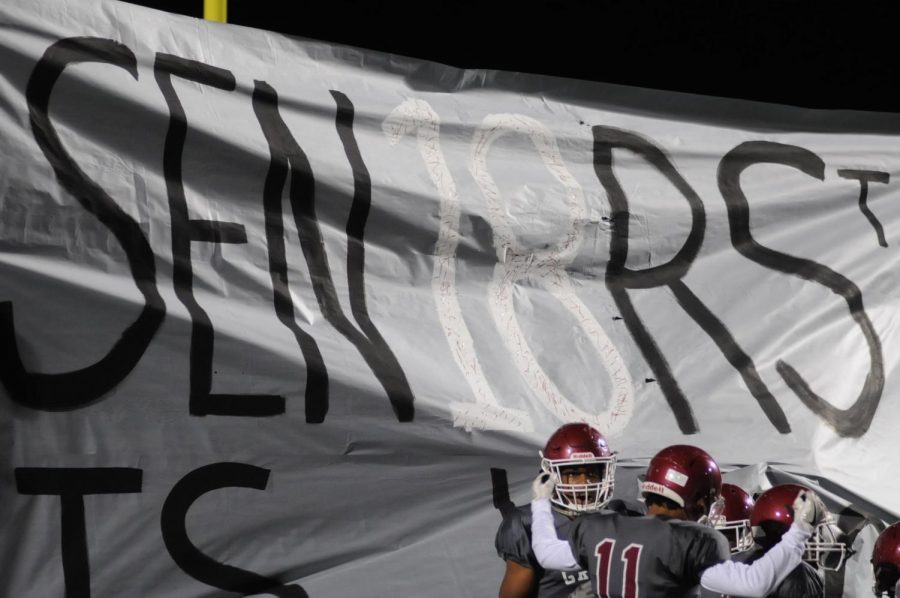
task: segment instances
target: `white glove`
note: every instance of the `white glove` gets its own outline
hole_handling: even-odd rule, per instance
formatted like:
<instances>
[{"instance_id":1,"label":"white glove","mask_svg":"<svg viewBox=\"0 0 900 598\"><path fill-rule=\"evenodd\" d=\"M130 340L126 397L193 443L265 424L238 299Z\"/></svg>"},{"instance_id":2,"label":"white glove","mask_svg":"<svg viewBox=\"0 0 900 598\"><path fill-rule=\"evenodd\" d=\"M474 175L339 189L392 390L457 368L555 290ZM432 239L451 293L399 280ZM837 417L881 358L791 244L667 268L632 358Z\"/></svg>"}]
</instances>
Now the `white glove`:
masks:
<instances>
[{"instance_id":1,"label":"white glove","mask_svg":"<svg viewBox=\"0 0 900 598\"><path fill-rule=\"evenodd\" d=\"M556 482L553 475L548 473L540 473L535 479L532 486L534 500L548 499L552 496Z\"/></svg>"},{"instance_id":2,"label":"white glove","mask_svg":"<svg viewBox=\"0 0 900 598\"><path fill-rule=\"evenodd\" d=\"M824 504L818 496L813 491L801 491L797 496L792 506L794 515L794 522L800 529L808 533L812 533L815 529L815 527L824 521L827 514L827 510Z\"/></svg>"}]
</instances>

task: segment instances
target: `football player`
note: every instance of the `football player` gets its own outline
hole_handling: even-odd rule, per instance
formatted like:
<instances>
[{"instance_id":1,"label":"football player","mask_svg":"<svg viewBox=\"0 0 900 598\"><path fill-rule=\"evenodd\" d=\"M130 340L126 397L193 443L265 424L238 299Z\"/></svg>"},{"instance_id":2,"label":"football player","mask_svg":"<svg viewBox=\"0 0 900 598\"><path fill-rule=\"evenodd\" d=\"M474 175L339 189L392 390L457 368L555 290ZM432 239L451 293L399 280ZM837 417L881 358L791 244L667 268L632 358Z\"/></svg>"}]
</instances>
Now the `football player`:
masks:
<instances>
[{"instance_id":1,"label":"football player","mask_svg":"<svg viewBox=\"0 0 900 598\"><path fill-rule=\"evenodd\" d=\"M550 514L555 537L566 538L573 519L579 514L598 512L608 504L613 493L616 457L599 431L584 423L571 423L562 426L552 434L541 453L541 471L559 481L548 497L552 507ZM497 533L495 543L498 555L506 561L506 568L499 592L500 598L517 598L536 595L541 598L557 598L592 595L588 574L582 570L558 570L542 568L538 563L531 548L530 525L532 519L528 505L517 508L504 518Z\"/></svg>"},{"instance_id":2,"label":"football player","mask_svg":"<svg viewBox=\"0 0 900 598\"><path fill-rule=\"evenodd\" d=\"M828 526L831 522L830 514L826 512L821 523L813 530L812 537L806 542L804 558L769 595L775 598L820 598L824 596L824 580L816 568L817 564L829 566L824 568L839 568L843 563L846 553L844 545L833 541L826 541L826 537L831 533ZM740 560L749 564L761 557L777 543L793 522L794 516L791 506L798 495L809 490L803 486L792 484L783 484L765 491L757 497L750 518L750 523L755 543L753 549Z\"/></svg>"},{"instance_id":3,"label":"football player","mask_svg":"<svg viewBox=\"0 0 900 598\"><path fill-rule=\"evenodd\" d=\"M710 515L710 522L717 531L724 535L728 542L732 560L743 562L754 543L750 523L750 517L754 503L752 497L739 486L722 482L721 497L723 501L721 512L715 512ZM700 598L728 598L723 593L701 589Z\"/></svg>"},{"instance_id":4,"label":"football player","mask_svg":"<svg viewBox=\"0 0 900 598\"><path fill-rule=\"evenodd\" d=\"M890 526L880 533L874 545L872 559L874 578L874 596L887 596L891 598L900 598L900 521Z\"/></svg>"},{"instance_id":5,"label":"football player","mask_svg":"<svg viewBox=\"0 0 900 598\"><path fill-rule=\"evenodd\" d=\"M708 521L720 508L721 474L715 461L703 450L693 446L677 445L662 450L652 459L641 488L651 516L629 517L609 511L581 516L572 523L569 542L557 538L552 525L549 500L556 481L548 474L539 475L533 485L532 517L533 549L541 566L562 570L581 569L588 571L594 589L601 598L632 598L636 596L695 596L701 586L711 591L738 596L761 597L773 590L801 560L805 543L823 516L824 506L812 492L803 492L794 500L795 522L779 543L751 565L727 561L729 550L727 539L710 526L697 522Z\"/></svg>"},{"instance_id":6,"label":"football player","mask_svg":"<svg viewBox=\"0 0 900 598\"><path fill-rule=\"evenodd\" d=\"M722 483L721 490L721 496L723 500L723 507L722 512L711 516L713 527L725 536L729 543L730 551L733 555L747 551L753 546L753 540L750 522L750 517L754 504L752 497L739 486L728 483Z\"/></svg>"}]
</instances>

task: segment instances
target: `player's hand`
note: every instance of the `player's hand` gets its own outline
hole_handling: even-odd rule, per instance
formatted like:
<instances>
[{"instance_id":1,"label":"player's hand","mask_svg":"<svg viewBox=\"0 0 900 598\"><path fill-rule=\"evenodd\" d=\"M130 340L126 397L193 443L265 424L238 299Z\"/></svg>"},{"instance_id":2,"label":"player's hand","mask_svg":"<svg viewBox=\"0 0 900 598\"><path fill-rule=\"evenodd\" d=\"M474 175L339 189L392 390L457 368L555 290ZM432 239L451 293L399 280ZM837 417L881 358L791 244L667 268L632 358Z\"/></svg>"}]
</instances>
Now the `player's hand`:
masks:
<instances>
[{"instance_id":1,"label":"player's hand","mask_svg":"<svg viewBox=\"0 0 900 598\"><path fill-rule=\"evenodd\" d=\"M813 491L800 491L792 506L794 514L794 522L803 530L809 533L813 532L816 526L824 521L827 513L827 509L819 497Z\"/></svg>"},{"instance_id":2,"label":"player's hand","mask_svg":"<svg viewBox=\"0 0 900 598\"><path fill-rule=\"evenodd\" d=\"M556 482L553 475L548 473L540 473L535 479L532 486L534 500L549 499L553 494L553 492Z\"/></svg>"}]
</instances>

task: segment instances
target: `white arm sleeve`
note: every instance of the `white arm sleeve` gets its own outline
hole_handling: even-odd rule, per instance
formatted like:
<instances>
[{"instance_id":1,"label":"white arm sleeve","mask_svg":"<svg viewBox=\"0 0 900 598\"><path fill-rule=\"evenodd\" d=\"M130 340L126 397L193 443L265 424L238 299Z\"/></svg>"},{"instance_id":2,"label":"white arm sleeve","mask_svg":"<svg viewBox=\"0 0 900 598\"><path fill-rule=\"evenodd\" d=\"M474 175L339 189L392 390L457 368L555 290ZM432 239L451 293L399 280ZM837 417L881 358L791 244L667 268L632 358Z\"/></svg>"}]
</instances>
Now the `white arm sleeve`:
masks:
<instances>
[{"instance_id":1,"label":"white arm sleeve","mask_svg":"<svg viewBox=\"0 0 900 598\"><path fill-rule=\"evenodd\" d=\"M579 569L568 542L558 538L554 526L549 499L536 499L531 502L532 522L532 548L537 559L541 566L547 569L562 570L570 571Z\"/></svg>"},{"instance_id":2,"label":"white arm sleeve","mask_svg":"<svg viewBox=\"0 0 900 598\"><path fill-rule=\"evenodd\" d=\"M773 591L801 561L806 541L811 534L800 529L794 523L780 541L758 560L749 565L730 561L723 562L706 569L701 576L701 585L708 590L725 594L744 596L750 598L763 597Z\"/></svg>"}]
</instances>

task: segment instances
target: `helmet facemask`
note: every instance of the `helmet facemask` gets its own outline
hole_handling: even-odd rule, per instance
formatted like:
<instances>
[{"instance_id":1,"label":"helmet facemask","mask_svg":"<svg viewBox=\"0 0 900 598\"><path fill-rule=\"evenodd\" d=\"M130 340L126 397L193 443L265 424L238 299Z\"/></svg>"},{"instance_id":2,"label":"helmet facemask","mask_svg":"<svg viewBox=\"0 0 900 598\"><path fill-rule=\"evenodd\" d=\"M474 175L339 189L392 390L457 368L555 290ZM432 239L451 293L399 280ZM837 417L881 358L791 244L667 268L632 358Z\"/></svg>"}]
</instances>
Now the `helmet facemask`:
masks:
<instances>
[{"instance_id":1,"label":"helmet facemask","mask_svg":"<svg viewBox=\"0 0 900 598\"><path fill-rule=\"evenodd\" d=\"M728 541L731 554L735 554L749 550L755 544L750 519L754 502L748 493L738 486L726 482L722 484L721 495L714 505L710 513L710 522L712 526L725 536Z\"/></svg>"},{"instance_id":2,"label":"helmet facemask","mask_svg":"<svg viewBox=\"0 0 900 598\"><path fill-rule=\"evenodd\" d=\"M724 497L720 496L711 502L708 510L696 519L697 522L710 527L716 527L716 522L724 521L725 503ZM705 503L701 502L696 505L702 509ZM687 513L689 509L685 509Z\"/></svg>"},{"instance_id":3,"label":"helmet facemask","mask_svg":"<svg viewBox=\"0 0 900 598\"><path fill-rule=\"evenodd\" d=\"M753 546L754 542L752 531L749 519L734 520L728 521L723 514L717 517L711 517L712 526L727 538L732 555L749 550Z\"/></svg>"},{"instance_id":4,"label":"helmet facemask","mask_svg":"<svg viewBox=\"0 0 900 598\"><path fill-rule=\"evenodd\" d=\"M829 513L824 521L815 528L812 535L806 543L803 556L803 560L813 566L825 570L837 571L842 567L845 561L852 553L845 544L836 540L840 531L833 523ZM759 526L753 528L756 542L764 547L769 548L775 545L789 526L779 522L768 521Z\"/></svg>"},{"instance_id":5,"label":"helmet facemask","mask_svg":"<svg viewBox=\"0 0 900 598\"><path fill-rule=\"evenodd\" d=\"M838 571L841 567L850 553L846 545L837 539L841 530L834 524L830 514L828 514L823 522L816 527L811 538L807 541L803 560L824 570Z\"/></svg>"},{"instance_id":6,"label":"helmet facemask","mask_svg":"<svg viewBox=\"0 0 900 598\"><path fill-rule=\"evenodd\" d=\"M600 457L589 453L574 453L571 458L554 460L544 458L542 452L541 470L552 475L557 482L550 500L556 507L558 511L574 515L601 511L612 500L616 459L615 455Z\"/></svg>"}]
</instances>

